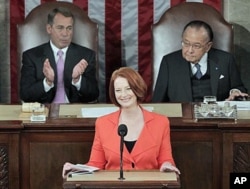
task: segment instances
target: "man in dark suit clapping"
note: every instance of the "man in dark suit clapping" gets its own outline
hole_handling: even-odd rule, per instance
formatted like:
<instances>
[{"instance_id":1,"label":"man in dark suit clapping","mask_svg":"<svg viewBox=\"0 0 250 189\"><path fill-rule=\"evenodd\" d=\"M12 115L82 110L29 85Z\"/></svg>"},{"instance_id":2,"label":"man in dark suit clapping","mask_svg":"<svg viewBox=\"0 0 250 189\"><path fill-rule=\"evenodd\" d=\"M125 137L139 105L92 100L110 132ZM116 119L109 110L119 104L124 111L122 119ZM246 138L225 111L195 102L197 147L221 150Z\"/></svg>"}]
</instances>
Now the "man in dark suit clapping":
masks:
<instances>
[{"instance_id":1,"label":"man in dark suit clapping","mask_svg":"<svg viewBox=\"0 0 250 189\"><path fill-rule=\"evenodd\" d=\"M23 52L20 85L20 93L21 99L25 102L56 103L67 103L88 102L95 101L99 95L98 84L96 78L96 55L94 51L85 47L72 43L74 16L68 9L62 7L54 8L50 14L49 12L46 29L50 37L50 41L46 43ZM60 68L58 67L59 63L60 62ZM58 53L60 50L60 56Z\"/></svg>"}]
</instances>

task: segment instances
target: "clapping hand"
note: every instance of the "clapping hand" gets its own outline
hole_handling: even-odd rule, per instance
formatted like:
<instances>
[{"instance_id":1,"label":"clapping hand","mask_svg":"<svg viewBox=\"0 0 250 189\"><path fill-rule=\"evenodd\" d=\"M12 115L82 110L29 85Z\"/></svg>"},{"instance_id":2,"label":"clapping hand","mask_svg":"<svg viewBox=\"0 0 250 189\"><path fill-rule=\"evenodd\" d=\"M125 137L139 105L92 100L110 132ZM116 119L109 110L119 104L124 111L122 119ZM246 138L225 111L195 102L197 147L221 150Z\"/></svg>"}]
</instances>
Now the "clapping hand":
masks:
<instances>
[{"instance_id":1,"label":"clapping hand","mask_svg":"<svg viewBox=\"0 0 250 189\"><path fill-rule=\"evenodd\" d=\"M73 82L75 83L79 80L81 75L84 73L88 65L87 61L84 59L83 59L73 68L72 79L73 77Z\"/></svg>"},{"instance_id":2,"label":"clapping hand","mask_svg":"<svg viewBox=\"0 0 250 189\"><path fill-rule=\"evenodd\" d=\"M48 59L47 57L46 60L44 62L43 69L43 73L45 76L47 84L51 86L54 81L54 74L55 76L54 72L53 68L52 68Z\"/></svg>"}]
</instances>

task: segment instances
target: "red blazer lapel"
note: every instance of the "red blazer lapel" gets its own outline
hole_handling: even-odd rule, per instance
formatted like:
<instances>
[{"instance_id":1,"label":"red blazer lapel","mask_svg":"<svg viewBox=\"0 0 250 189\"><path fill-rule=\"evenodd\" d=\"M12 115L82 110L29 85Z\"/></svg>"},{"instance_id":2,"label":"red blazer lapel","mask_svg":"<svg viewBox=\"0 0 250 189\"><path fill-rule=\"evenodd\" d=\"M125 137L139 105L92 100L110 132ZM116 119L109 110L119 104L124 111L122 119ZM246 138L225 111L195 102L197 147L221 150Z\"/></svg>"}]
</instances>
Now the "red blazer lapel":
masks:
<instances>
[{"instance_id":1,"label":"red blazer lapel","mask_svg":"<svg viewBox=\"0 0 250 189\"><path fill-rule=\"evenodd\" d=\"M150 125L150 120L153 119L152 115L147 111L144 108L143 111L145 123L144 127L136 143L132 152L131 153L132 157L137 156L141 154L146 152L148 150L155 146L156 144L153 138L152 137L151 133L149 129L152 125Z\"/></svg>"}]
</instances>

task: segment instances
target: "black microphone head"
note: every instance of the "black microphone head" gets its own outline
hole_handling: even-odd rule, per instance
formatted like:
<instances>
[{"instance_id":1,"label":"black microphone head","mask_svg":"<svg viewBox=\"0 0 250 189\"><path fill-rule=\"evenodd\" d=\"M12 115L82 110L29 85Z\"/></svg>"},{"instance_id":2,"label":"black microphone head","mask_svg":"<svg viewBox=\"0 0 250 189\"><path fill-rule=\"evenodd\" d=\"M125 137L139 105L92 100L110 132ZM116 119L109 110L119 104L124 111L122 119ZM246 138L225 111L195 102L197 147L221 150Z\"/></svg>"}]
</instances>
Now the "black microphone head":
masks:
<instances>
[{"instance_id":1,"label":"black microphone head","mask_svg":"<svg viewBox=\"0 0 250 189\"><path fill-rule=\"evenodd\" d=\"M118 134L119 136L123 136L123 137L127 135L127 126L125 124L121 124L120 126L119 124L118 130Z\"/></svg>"}]
</instances>

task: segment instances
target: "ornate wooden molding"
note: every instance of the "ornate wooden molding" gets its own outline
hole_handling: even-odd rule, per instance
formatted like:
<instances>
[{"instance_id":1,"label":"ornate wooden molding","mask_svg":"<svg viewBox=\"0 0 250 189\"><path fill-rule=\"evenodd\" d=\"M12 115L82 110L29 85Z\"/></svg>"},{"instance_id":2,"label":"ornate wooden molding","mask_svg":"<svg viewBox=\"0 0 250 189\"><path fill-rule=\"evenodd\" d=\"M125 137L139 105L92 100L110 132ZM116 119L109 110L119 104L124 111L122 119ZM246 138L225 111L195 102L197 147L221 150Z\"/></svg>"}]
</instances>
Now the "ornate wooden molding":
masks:
<instances>
[{"instance_id":1,"label":"ornate wooden molding","mask_svg":"<svg viewBox=\"0 0 250 189\"><path fill-rule=\"evenodd\" d=\"M236 172L250 172L250 143L248 142L238 142L233 144L233 171Z\"/></svg>"},{"instance_id":2,"label":"ornate wooden molding","mask_svg":"<svg viewBox=\"0 0 250 189\"><path fill-rule=\"evenodd\" d=\"M8 187L8 179L9 181L8 176L8 155L7 146L2 144L0 144L0 188L3 189L7 189Z\"/></svg>"}]
</instances>

